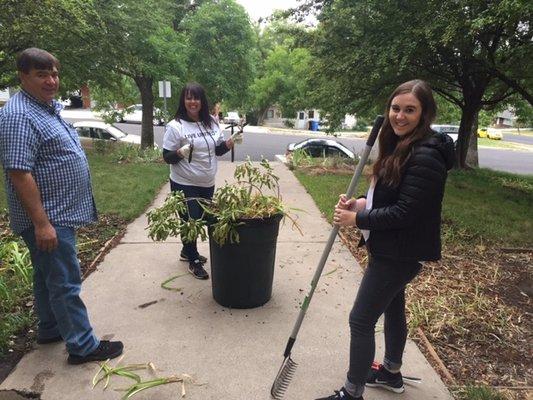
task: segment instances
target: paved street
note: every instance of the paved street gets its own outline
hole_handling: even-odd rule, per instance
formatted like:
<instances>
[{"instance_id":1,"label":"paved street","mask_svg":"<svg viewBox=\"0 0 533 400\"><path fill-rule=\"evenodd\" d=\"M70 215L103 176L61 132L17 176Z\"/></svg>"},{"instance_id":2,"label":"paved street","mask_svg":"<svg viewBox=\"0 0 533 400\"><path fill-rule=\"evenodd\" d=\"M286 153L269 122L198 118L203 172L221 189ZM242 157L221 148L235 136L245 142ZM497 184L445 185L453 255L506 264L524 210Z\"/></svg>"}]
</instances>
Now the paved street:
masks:
<instances>
[{"instance_id":1,"label":"paved street","mask_svg":"<svg viewBox=\"0 0 533 400\"><path fill-rule=\"evenodd\" d=\"M270 129L266 127L245 126L243 143L235 149L235 160L244 160L248 155L253 160L260 160L262 156L272 161L276 159L276 154L284 154L288 143L297 142L309 138L330 138L322 132L314 133L307 131L284 130ZM533 152L515 150L480 147L478 151L479 155L479 162L481 167L502 171L521 174L533 174ZM356 153L360 153L364 147L366 140L356 137L338 137L337 140ZM87 119L97 118L90 111L78 110L65 110L64 117L71 122ZM129 134L140 135L141 125L129 123L117 123L116 126ZM164 126L154 126L154 141L161 147L165 130ZM522 144L533 144L533 138L524 136L512 135L505 135L505 138L511 136L514 142L517 137L523 139ZM224 160L230 160L231 156L229 152L220 159ZM377 145L371 153L375 156L377 149ZM229 130L225 130L226 135L229 136Z\"/></svg>"}]
</instances>

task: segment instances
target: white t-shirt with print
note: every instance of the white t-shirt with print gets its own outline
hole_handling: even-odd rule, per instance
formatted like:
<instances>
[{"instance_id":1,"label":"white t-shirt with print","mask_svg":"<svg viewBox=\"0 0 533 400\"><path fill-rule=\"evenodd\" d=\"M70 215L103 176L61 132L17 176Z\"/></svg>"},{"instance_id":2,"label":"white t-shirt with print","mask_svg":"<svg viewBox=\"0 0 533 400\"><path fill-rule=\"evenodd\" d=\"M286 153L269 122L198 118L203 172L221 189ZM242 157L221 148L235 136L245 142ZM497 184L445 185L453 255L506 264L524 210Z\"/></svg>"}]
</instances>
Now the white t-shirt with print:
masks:
<instances>
[{"instance_id":1,"label":"white t-shirt with print","mask_svg":"<svg viewBox=\"0 0 533 400\"><path fill-rule=\"evenodd\" d=\"M205 187L215 186L215 176L217 169L217 157L215 153L215 147L225 140L219 127L214 121L210 127L205 126L200 122L178 121L174 119L167 124L163 142L163 148L172 151L176 150L187 144L192 144L192 156L190 164L187 159L182 159L178 163L170 165L170 179L178 184Z\"/></svg>"}]
</instances>

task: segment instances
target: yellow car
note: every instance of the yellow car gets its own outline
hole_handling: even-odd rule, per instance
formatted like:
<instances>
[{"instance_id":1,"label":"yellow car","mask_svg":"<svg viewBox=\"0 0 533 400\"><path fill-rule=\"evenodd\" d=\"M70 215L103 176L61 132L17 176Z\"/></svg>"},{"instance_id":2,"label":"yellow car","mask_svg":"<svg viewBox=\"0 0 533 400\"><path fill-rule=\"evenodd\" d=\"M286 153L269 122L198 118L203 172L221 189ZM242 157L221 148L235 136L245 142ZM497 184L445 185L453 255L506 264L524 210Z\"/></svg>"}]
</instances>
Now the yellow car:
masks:
<instances>
[{"instance_id":1,"label":"yellow car","mask_svg":"<svg viewBox=\"0 0 533 400\"><path fill-rule=\"evenodd\" d=\"M489 139L498 140L502 140L503 136L501 132L495 129L488 129L487 132L487 136Z\"/></svg>"},{"instance_id":2,"label":"yellow car","mask_svg":"<svg viewBox=\"0 0 533 400\"><path fill-rule=\"evenodd\" d=\"M478 138L487 138L495 140L502 140L502 134L497 129L489 128L480 128L477 130L477 134Z\"/></svg>"},{"instance_id":3,"label":"yellow car","mask_svg":"<svg viewBox=\"0 0 533 400\"><path fill-rule=\"evenodd\" d=\"M488 129L486 128L479 128L477 131L477 136L480 138L486 138L488 134Z\"/></svg>"}]
</instances>

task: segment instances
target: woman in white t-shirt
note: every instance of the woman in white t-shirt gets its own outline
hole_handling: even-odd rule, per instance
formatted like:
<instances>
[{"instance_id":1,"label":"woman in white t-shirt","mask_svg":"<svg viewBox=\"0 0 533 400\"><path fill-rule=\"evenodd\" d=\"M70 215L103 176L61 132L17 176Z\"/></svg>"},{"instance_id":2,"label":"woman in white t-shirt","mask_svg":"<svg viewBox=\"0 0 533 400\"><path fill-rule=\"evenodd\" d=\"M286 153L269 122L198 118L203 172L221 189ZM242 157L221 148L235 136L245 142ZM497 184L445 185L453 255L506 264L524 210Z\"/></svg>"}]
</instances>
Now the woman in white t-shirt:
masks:
<instances>
[{"instance_id":1,"label":"woman in white t-shirt","mask_svg":"<svg viewBox=\"0 0 533 400\"><path fill-rule=\"evenodd\" d=\"M163 156L166 163L170 164L170 183L172 191L182 190L186 198L200 198L211 199L214 192L215 176L217 169L217 156L221 156L230 150L234 145L233 139L225 140L218 124L209 113L209 107L205 92L202 86L196 83L189 83L182 89L178 108L174 118L167 124L163 142ZM196 241L187 242L182 239L183 245L180 255L180 260L189 262L189 272L198 279L208 279L209 277L203 266L207 259L198 253ZM200 204L195 200L190 200L188 204L189 214L182 217L187 218L201 219L203 213Z\"/></svg>"}]
</instances>

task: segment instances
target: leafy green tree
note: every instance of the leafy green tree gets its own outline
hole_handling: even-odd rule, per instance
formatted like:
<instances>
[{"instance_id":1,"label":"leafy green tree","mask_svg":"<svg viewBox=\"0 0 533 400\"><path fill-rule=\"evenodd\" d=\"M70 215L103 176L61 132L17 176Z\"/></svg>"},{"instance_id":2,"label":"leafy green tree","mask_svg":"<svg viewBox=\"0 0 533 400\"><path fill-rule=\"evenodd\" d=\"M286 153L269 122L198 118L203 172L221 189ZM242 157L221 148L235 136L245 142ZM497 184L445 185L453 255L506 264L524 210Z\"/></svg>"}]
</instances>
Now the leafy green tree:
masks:
<instances>
[{"instance_id":1,"label":"leafy green tree","mask_svg":"<svg viewBox=\"0 0 533 400\"><path fill-rule=\"evenodd\" d=\"M60 61L62 66L61 73L62 86L64 90L70 90L77 89L89 79L97 77L102 80L108 76L106 69L97 69L92 61L97 59L98 49L94 44L101 42L101 22L92 0L58 0L42 2L38 2L27 0L0 0L0 88L16 85L15 57L18 52L29 47L37 47L42 48L54 54Z\"/></svg>"},{"instance_id":2,"label":"leafy green tree","mask_svg":"<svg viewBox=\"0 0 533 400\"><path fill-rule=\"evenodd\" d=\"M277 46L269 55L264 65L264 74L256 79L250 90L254 93L254 98L253 102L257 106L259 119L257 123L262 124L266 110L271 106L275 104L279 106L284 116L293 116L300 109L307 107L308 103L306 96L308 91L310 55L308 50L302 48L298 48L291 51L285 47L281 46Z\"/></svg>"},{"instance_id":3,"label":"leafy green tree","mask_svg":"<svg viewBox=\"0 0 533 400\"><path fill-rule=\"evenodd\" d=\"M239 5L233 0L206 0L192 13L188 13L177 28L184 33L187 46L188 61L187 66L187 80L195 80L204 86L212 102L223 102L231 108L240 108L244 105L249 86L254 75L252 56L254 49L254 35L248 16L243 7Z\"/></svg>"},{"instance_id":4,"label":"leafy green tree","mask_svg":"<svg viewBox=\"0 0 533 400\"><path fill-rule=\"evenodd\" d=\"M181 3L168 0L146 0L142 1L130 0L94 0L96 8L103 25L104 35L106 39L100 46L100 68L108 68L115 73L129 77L134 81L139 90L143 110L141 134L141 147L152 147L154 142L153 127L154 83L160 80L177 80L184 76L185 47L183 43L183 36L174 30L174 24L178 7Z\"/></svg>"},{"instance_id":5,"label":"leafy green tree","mask_svg":"<svg viewBox=\"0 0 533 400\"><path fill-rule=\"evenodd\" d=\"M320 0L307 0L303 6L321 9L316 43L313 48L316 81L320 89L318 98L325 99L321 106L325 110L333 109L338 113L353 110L367 110L384 103L384 99L397 84L410 79L419 78L427 80L438 94L461 109L460 130L457 149L457 167L466 168L466 157L470 139L477 126L477 116L480 110L504 102L516 93L531 104L532 75L529 71L530 61L533 57L531 22L533 3L525 0L414 0L410 1L392 0ZM326 93L334 93L334 98L327 98Z\"/></svg>"},{"instance_id":6,"label":"leafy green tree","mask_svg":"<svg viewBox=\"0 0 533 400\"><path fill-rule=\"evenodd\" d=\"M517 99L512 105L513 110L516 116L515 125L518 129L525 128L529 128L533 127L533 106L527 102L521 99Z\"/></svg>"},{"instance_id":7,"label":"leafy green tree","mask_svg":"<svg viewBox=\"0 0 533 400\"><path fill-rule=\"evenodd\" d=\"M248 107L249 115L261 125L267 109L273 105L279 106L282 113L287 117L293 117L297 110L307 108L312 105L309 96L310 91L311 57L309 50L304 45L309 39L311 35L306 28L288 20L284 13L279 13L267 23L260 23L255 26L257 49L255 61L257 74L254 82L250 87L250 103Z\"/></svg>"}]
</instances>

